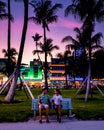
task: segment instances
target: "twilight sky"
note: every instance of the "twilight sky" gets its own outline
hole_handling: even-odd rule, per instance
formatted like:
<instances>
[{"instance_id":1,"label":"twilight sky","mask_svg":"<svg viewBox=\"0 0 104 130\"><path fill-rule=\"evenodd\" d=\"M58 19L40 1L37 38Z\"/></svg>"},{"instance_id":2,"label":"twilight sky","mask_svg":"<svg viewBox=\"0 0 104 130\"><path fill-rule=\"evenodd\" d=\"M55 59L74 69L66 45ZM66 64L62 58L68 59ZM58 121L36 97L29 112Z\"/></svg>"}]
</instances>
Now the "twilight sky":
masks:
<instances>
[{"instance_id":1,"label":"twilight sky","mask_svg":"<svg viewBox=\"0 0 104 130\"><path fill-rule=\"evenodd\" d=\"M61 0L57 1L57 0L52 0L53 4L55 1L58 3L62 3L63 5L63 9L59 9L59 10L57 13L57 14L59 17L58 22L49 25L50 31L51 32L47 32L47 37L53 39L53 43L54 45L58 45L60 48L60 50L57 50L52 53L54 58L58 52L63 52L65 49L65 45L69 44L67 43L61 43L62 38L68 35L72 35L74 38L75 34L73 31L74 26L75 27L79 27L81 26L81 22L77 20L74 19L73 16L64 17L64 11L67 6L68 5L70 0ZM21 36L22 32L23 20L23 3L21 2L13 2L16 0L11 0L11 12L14 18L14 21L11 26L12 26L11 39L11 47L16 48L17 52L19 51ZM33 35L35 35L35 33L40 33L38 34L43 35L43 31L40 25L36 25L35 23L31 22L29 22L28 27L26 39L25 45L22 62L24 63L28 63L35 58L37 58L37 56L34 56L32 53L32 52L35 48L35 44L32 38ZM2 20L4 21L0 21L0 58L3 58L2 50L3 48L7 49L7 20ZM104 36L104 23L101 24L97 24L96 29L96 33L98 32L102 32ZM29 16L33 16L32 11L33 13L33 9L30 5L29 8ZM102 41L103 45L104 45L104 37ZM4 1L8 1L6 0L1 0ZM43 56L40 57L43 58Z\"/></svg>"}]
</instances>

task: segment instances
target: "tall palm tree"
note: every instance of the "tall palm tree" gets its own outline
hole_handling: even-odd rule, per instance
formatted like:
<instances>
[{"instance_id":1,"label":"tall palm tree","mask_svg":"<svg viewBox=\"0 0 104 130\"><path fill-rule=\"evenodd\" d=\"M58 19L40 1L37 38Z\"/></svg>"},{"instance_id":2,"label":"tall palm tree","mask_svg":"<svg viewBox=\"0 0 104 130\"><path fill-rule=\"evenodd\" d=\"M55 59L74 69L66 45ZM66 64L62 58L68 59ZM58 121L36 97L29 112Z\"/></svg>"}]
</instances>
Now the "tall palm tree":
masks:
<instances>
[{"instance_id":1,"label":"tall palm tree","mask_svg":"<svg viewBox=\"0 0 104 130\"><path fill-rule=\"evenodd\" d=\"M33 52L34 56L36 53L45 54L47 54L46 57L43 68L44 68L44 74L46 81L47 79L48 69L48 65L47 58L48 54L52 59L52 51L56 50L54 49L58 50L60 48L56 45L53 45L52 42L54 40L50 39L46 39L46 43L44 44L40 43L39 45L40 49L38 50L34 50Z\"/></svg>"},{"instance_id":2,"label":"tall palm tree","mask_svg":"<svg viewBox=\"0 0 104 130\"><path fill-rule=\"evenodd\" d=\"M102 46L100 46L101 42L101 38L103 37L102 33L100 32L96 34L94 34L95 22L91 21L90 20L86 18L84 22L82 27L84 35L84 38L86 46L88 53L88 70L87 81L86 92L85 97L85 101L89 100L88 99L90 89L91 91L91 86L90 82L92 77L92 69L91 65L92 67L91 63L92 59L91 61L92 54L92 50L96 48L97 50L99 47L102 48Z\"/></svg>"},{"instance_id":3,"label":"tall palm tree","mask_svg":"<svg viewBox=\"0 0 104 130\"><path fill-rule=\"evenodd\" d=\"M35 36L32 36L32 37L36 44L36 50L38 50L38 43L39 45L38 41L43 37L41 36L37 33L36 32ZM39 54L37 52L38 59L41 61Z\"/></svg>"},{"instance_id":4,"label":"tall palm tree","mask_svg":"<svg viewBox=\"0 0 104 130\"><path fill-rule=\"evenodd\" d=\"M73 55L74 56L70 57L70 64L73 65L69 68L73 69L71 71L69 70L71 73L71 74L74 78L75 81L75 77L78 72L77 73L78 69L78 62L76 61L80 61L77 59L81 59L78 57L81 57L83 55L83 58L86 57L85 46L83 43L84 43L83 40L83 30L79 28L75 27L77 28L74 28L74 32L76 33L76 37L74 39L71 35L65 36L62 40L62 42L69 42L68 46L67 44L66 47L69 51L72 51L73 49ZM82 54L77 54L77 52L81 52Z\"/></svg>"},{"instance_id":5,"label":"tall palm tree","mask_svg":"<svg viewBox=\"0 0 104 130\"><path fill-rule=\"evenodd\" d=\"M30 21L31 20L37 24L41 25L43 29L44 40L44 44L46 44L46 30L50 31L49 28L49 26L48 26L50 23L57 22L58 16L56 15L56 11L60 8L62 8L62 6L63 5L59 4L52 5L52 1L50 0L37 0L39 1L34 0L29 4L34 8L34 12L35 16L34 17L30 17ZM46 72L45 74L45 87L47 88L48 86L46 77L47 77ZM46 64L47 54L47 52L45 52L45 64ZM47 68L45 68L45 73L46 71L47 73ZM44 65L46 66L48 65Z\"/></svg>"},{"instance_id":6,"label":"tall palm tree","mask_svg":"<svg viewBox=\"0 0 104 130\"><path fill-rule=\"evenodd\" d=\"M68 72L68 60L71 53L71 52L66 50L64 53L65 54L59 53L58 52L57 57L63 60L65 65L65 75L64 73L65 77L65 80L66 88L68 88L68 82L67 78Z\"/></svg>"},{"instance_id":7,"label":"tall palm tree","mask_svg":"<svg viewBox=\"0 0 104 130\"><path fill-rule=\"evenodd\" d=\"M92 34L92 33L94 30L96 23L96 22L100 22L99 23L103 21L104 21L104 1L102 0L83 0L85 1L81 0L72 0L72 4L67 7L65 11L65 15L67 16L71 13L72 14L74 14L75 18L80 18L81 21L83 21L83 25L82 28L85 29L86 29L87 26L87 30L89 32L85 34L87 34L87 40L90 41ZM90 85L91 75L91 71L90 62L89 60L88 75L87 86L85 98L85 101L87 101L89 92ZM86 42L89 44L90 44L90 42ZM89 48L91 47L90 45ZM90 54L89 55L90 57Z\"/></svg>"},{"instance_id":8,"label":"tall palm tree","mask_svg":"<svg viewBox=\"0 0 104 130\"><path fill-rule=\"evenodd\" d=\"M75 49L75 53L77 48L78 49L82 48L84 51L84 57L88 59L89 68L88 69L88 78L89 76L88 80L88 83L90 83L89 79L90 81L91 79L91 60L93 48L94 49L102 48L101 44L100 46L101 42L101 37L103 37L102 33L99 32L99 33L93 35L93 32L92 34L90 40L87 34L88 34L89 31L87 30L92 28L90 28L86 29L85 27L85 29L81 31L80 29L78 32L78 28L75 28L74 31L77 31L76 35L76 39L71 36L67 36L62 39L62 42L71 41L71 44L70 44L65 47L69 47L70 46ZM87 95L90 88L89 86L89 90L88 88L86 92L87 92ZM75 55L76 57L76 52ZM91 84L87 84L89 85Z\"/></svg>"},{"instance_id":9,"label":"tall palm tree","mask_svg":"<svg viewBox=\"0 0 104 130\"><path fill-rule=\"evenodd\" d=\"M11 44L11 21L13 21L13 16L11 20L11 11L10 0L8 0L8 41L7 39L8 45L7 43L8 47L8 68L11 68L10 64L11 60L10 62L11 59L10 58ZM8 78L11 74L11 71L12 70L8 69Z\"/></svg>"},{"instance_id":10,"label":"tall palm tree","mask_svg":"<svg viewBox=\"0 0 104 130\"><path fill-rule=\"evenodd\" d=\"M0 1L0 19L8 18L8 42L7 40L8 44L7 43L8 46L8 68L12 68L10 66L10 58L9 54L10 50L10 45L11 31L11 21L13 21L13 17L11 15L10 2L10 0L8 0L8 7L7 5L8 9L8 15L6 12L6 8L5 10L6 4L7 3L3 3L5 2ZM8 69L8 77L9 77L11 73L10 74L10 69Z\"/></svg>"},{"instance_id":11,"label":"tall palm tree","mask_svg":"<svg viewBox=\"0 0 104 130\"><path fill-rule=\"evenodd\" d=\"M98 33L93 35L93 33L90 39L87 39L87 40L86 44L87 42L86 47L88 51L88 74L87 87L85 97L85 101L87 101L89 93L90 87L91 89L90 83L92 74L90 73L92 72L91 69L91 62L92 52L94 49L98 49L103 47L99 44L101 44L101 39L103 36L101 32Z\"/></svg>"},{"instance_id":12,"label":"tall palm tree","mask_svg":"<svg viewBox=\"0 0 104 130\"><path fill-rule=\"evenodd\" d=\"M23 0L24 6L24 22L23 27L21 40L19 53L17 62L17 66L15 75L11 86L5 98L5 101L8 102L12 102L14 98L14 95L16 87L17 82L20 69L20 65L21 65L22 58L24 47L26 36L27 29L28 23L28 6L29 0Z\"/></svg>"}]
</instances>

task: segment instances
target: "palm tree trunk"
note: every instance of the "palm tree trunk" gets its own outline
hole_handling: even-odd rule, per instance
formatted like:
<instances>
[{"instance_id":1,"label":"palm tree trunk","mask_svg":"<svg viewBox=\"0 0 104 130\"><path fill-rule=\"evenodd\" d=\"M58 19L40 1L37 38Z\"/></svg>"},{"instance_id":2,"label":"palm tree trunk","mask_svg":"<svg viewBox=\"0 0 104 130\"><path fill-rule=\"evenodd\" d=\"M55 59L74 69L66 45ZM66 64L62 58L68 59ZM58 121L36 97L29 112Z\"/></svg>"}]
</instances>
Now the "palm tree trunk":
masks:
<instances>
[{"instance_id":1,"label":"palm tree trunk","mask_svg":"<svg viewBox=\"0 0 104 130\"><path fill-rule=\"evenodd\" d=\"M11 70L10 57L10 49L11 35L11 22L10 17L11 11L10 4L10 0L8 0L8 78L11 74Z\"/></svg>"},{"instance_id":2,"label":"palm tree trunk","mask_svg":"<svg viewBox=\"0 0 104 130\"><path fill-rule=\"evenodd\" d=\"M14 86L14 85L16 81L15 82L16 78L15 75L16 77L16 72L12 81L12 83L8 92L4 100L6 102L12 102L13 101L15 92L16 86ZM17 76L17 78L18 78L18 77Z\"/></svg>"},{"instance_id":3,"label":"palm tree trunk","mask_svg":"<svg viewBox=\"0 0 104 130\"><path fill-rule=\"evenodd\" d=\"M48 69L47 57L47 52L45 52L45 65L44 70L45 82L45 88L48 88L47 75L47 69L48 71L47 67Z\"/></svg>"},{"instance_id":4,"label":"palm tree trunk","mask_svg":"<svg viewBox=\"0 0 104 130\"><path fill-rule=\"evenodd\" d=\"M41 60L41 59L38 52L37 51L37 55L40 62ZM36 50L38 50L38 44L36 40Z\"/></svg>"},{"instance_id":5,"label":"palm tree trunk","mask_svg":"<svg viewBox=\"0 0 104 130\"><path fill-rule=\"evenodd\" d=\"M15 73L13 81L11 86L4 100L7 102L12 102L14 98L15 91L18 78L20 67L22 58L23 52L25 41L27 29L28 23L28 0L24 0L24 24L23 28L21 41L19 53L17 64L17 66L16 73Z\"/></svg>"},{"instance_id":6,"label":"palm tree trunk","mask_svg":"<svg viewBox=\"0 0 104 130\"><path fill-rule=\"evenodd\" d=\"M90 88L91 75L91 64L89 63L88 71L88 75L87 84L85 97L85 103L88 99Z\"/></svg>"},{"instance_id":7,"label":"palm tree trunk","mask_svg":"<svg viewBox=\"0 0 104 130\"><path fill-rule=\"evenodd\" d=\"M87 84L85 98L85 102L87 102L89 96L89 92L91 87L90 80L91 82L91 45L89 48L89 58L88 71L88 75Z\"/></svg>"},{"instance_id":8,"label":"palm tree trunk","mask_svg":"<svg viewBox=\"0 0 104 130\"><path fill-rule=\"evenodd\" d=\"M46 65L48 64L47 61L47 52L45 52L45 66L44 64L45 68L44 66L44 72L45 84L45 88L48 88L47 75L48 66ZM44 22L43 23L44 35L44 44L46 44L46 30Z\"/></svg>"}]
</instances>

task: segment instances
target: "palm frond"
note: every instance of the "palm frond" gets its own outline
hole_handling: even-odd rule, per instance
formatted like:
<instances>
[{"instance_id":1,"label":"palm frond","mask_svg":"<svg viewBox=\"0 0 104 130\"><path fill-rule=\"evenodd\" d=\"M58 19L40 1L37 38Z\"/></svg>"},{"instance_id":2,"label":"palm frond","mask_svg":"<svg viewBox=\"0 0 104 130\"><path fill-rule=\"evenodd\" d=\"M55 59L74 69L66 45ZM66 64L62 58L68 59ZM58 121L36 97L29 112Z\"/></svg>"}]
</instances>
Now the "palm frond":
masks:
<instances>
[{"instance_id":1,"label":"palm frond","mask_svg":"<svg viewBox=\"0 0 104 130\"><path fill-rule=\"evenodd\" d=\"M75 44L75 43L79 43L71 36L67 36L63 38L62 41L63 42L71 42Z\"/></svg>"},{"instance_id":2,"label":"palm frond","mask_svg":"<svg viewBox=\"0 0 104 130\"><path fill-rule=\"evenodd\" d=\"M33 52L33 55L36 55L38 53L42 53L40 54L45 53L41 50L33 50L32 54Z\"/></svg>"},{"instance_id":3,"label":"palm frond","mask_svg":"<svg viewBox=\"0 0 104 130\"><path fill-rule=\"evenodd\" d=\"M35 36L32 36L33 40L36 41L37 41L41 38L43 37L37 33L36 32Z\"/></svg>"},{"instance_id":4,"label":"palm frond","mask_svg":"<svg viewBox=\"0 0 104 130\"><path fill-rule=\"evenodd\" d=\"M91 43L93 44L97 43L95 44L97 45L101 44L101 38L103 38L103 34L100 32L96 34L91 38Z\"/></svg>"}]
</instances>

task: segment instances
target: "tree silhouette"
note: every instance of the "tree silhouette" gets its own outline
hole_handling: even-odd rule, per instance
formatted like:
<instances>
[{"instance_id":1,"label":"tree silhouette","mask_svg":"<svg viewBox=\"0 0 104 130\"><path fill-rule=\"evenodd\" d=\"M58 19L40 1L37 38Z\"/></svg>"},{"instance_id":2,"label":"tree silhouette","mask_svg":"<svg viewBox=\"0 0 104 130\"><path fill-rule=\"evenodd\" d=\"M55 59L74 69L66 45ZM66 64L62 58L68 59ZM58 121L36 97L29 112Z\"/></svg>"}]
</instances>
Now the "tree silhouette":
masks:
<instances>
[{"instance_id":1,"label":"tree silhouette","mask_svg":"<svg viewBox=\"0 0 104 130\"><path fill-rule=\"evenodd\" d=\"M47 62L48 54L52 59L52 51L56 50L54 49L58 50L60 48L57 46L52 44L53 40L51 39L46 39L46 43L45 44L41 43L39 44L39 48L41 49L35 50L33 52L34 56L36 53L45 54L47 54L44 64L43 63L44 76L47 76L45 78L47 81L48 69L49 71L48 60ZM46 70L46 68L47 68L47 69Z\"/></svg>"},{"instance_id":2,"label":"tree silhouette","mask_svg":"<svg viewBox=\"0 0 104 130\"><path fill-rule=\"evenodd\" d=\"M0 2L0 20L7 19L8 18L8 14L6 12L6 3L1 1Z\"/></svg>"},{"instance_id":3,"label":"tree silhouette","mask_svg":"<svg viewBox=\"0 0 104 130\"><path fill-rule=\"evenodd\" d=\"M92 34L94 31L96 23L97 22L102 23L100 22L104 21L104 1L102 0L83 0L85 1L81 0L72 0L72 4L68 6L67 7L65 10L65 16L68 16L69 14L73 14L75 18L79 18L83 23L82 28L87 31L85 31L86 37L87 42L86 42L89 46L89 57L91 56L90 51L91 53L91 44L90 46L91 41L92 40L90 40L93 34ZM87 86L86 90L85 101L87 101L89 93L90 86L91 74L91 67L90 58L89 60L88 75Z\"/></svg>"},{"instance_id":4,"label":"tree silhouette","mask_svg":"<svg viewBox=\"0 0 104 130\"><path fill-rule=\"evenodd\" d=\"M10 88L5 98L5 101L8 102L12 102L14 98L15 91L17 82L20 69L20 67L22 59L23 52L25 43L27 29L28 23L28 0L23 0L24 6L24 20L22 34L21 40L19 53L17 62L15 75Z\"/></svg>"},{"instance_id":5,"label":"tree silhouette","mask_svg":"<svg viewBox=\"0 0 104 130\"><path fill-rule=\"evenodd\" d=\"M13 73L14 69L15 67L16 69L16 55L18 55L18 54L15 48L11 48L9 53L8 50L4 49L3 48L2 53L4 53L4 57L7 58L8 58L8 54L10 57L10 65L8 69L8 63L7 61L6 69L7 73L9 68L11 75Z\"/></svg>"},{"instance_id":6,"label":"tree silhouette","mask_svg":"<svg viewBox=\"0 0 104 130\"><path fill-rule=\"evenodd\" d=\"M46 30L50 31L49 28L48 24L49 26L49 24L57 21L58 17L56 14L56 11L60 8L62 8L62 6L63 5L59 4L52 5L52 1L50 0L40 0L38 1L34 0L29 4L34 8L34 12L35 16L28 18L37 24L41 25L43 29L44 40L44 44L46 44L47 41ZM47 50L45 53L45 65L46 63L45 67L45 71L44 69L45 73L44 71L45 77L45 85L46 89L48 87L47 78Z\"/></svg>"},{"instance_id":7,"label":"tree silhouette","mask_svg":"<svg viewBox=\"0 0 104 130\"><path fill-rule=\"evenodd\" d=\"M36 44L35 43L36 47L36 50L38 50L38 45L39 45L38 41L43 37L41 36L37 33L36 32L35 36L32 36L33 39ZM41 61L39 54L40 53L37 53L38 59Z\"/></svg>"}]
</instances>

